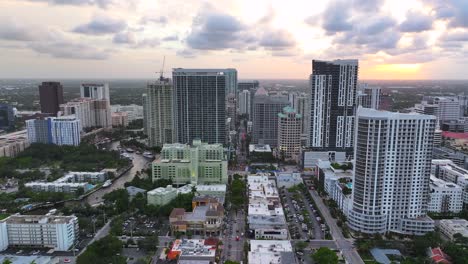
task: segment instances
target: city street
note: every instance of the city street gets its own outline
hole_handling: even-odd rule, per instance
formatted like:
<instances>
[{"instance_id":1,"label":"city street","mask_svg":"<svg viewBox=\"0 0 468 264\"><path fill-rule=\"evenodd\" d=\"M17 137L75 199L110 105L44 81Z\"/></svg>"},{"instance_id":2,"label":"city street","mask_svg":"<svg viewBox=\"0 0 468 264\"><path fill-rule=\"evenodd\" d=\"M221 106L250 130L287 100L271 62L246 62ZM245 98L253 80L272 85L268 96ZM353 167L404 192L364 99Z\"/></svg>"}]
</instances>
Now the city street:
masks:
<instances>
[{"instance_id":1,"label":"city street","mask_svg":"<svg viewBox=\"0 0 468 264\"><path fill-rule=\"evenodd\" d=\"M332 218L330 213L328 209L323 202L321 197L317 193L314 189L314 191L309 190L311 195L323 216L325 221L329 227L332 236L336 242L338 248L341 252L346 261L351 264L364 264L364 263L360 256L354 247L353 242L350 240L345 239L341 231L337 225L336 220Z\"/></svg>"},{"instance_id":2,"label":"city street","mask_svg":"<svg viewBox=\"0 0 468 264\"><path fill-rule=\"evenodd\" d=\"M238 261L242 261L243 259L244 246L245 236L245 216L242 210L239 210L237 213L233 210L231 210L228 215L227 219L226 226L221 237L221 241L223 242L223 250L221 258L223 262L227 260ZM239 240L237 241L236 237L239 237Z\"/></svg>"}]
</instances>

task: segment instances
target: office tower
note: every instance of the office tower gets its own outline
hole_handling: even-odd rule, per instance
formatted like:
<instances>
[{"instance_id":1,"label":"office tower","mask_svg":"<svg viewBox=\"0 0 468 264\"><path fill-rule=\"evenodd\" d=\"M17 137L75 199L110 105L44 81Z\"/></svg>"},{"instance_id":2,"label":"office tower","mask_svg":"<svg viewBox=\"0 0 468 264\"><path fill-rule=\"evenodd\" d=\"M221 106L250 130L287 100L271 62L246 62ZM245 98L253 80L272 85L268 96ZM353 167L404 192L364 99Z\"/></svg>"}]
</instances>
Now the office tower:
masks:
<instances>
[{"instance_id":1,"label":"office tower","mask_svg":"<svg viewBox=\"0 0 468 264\"><path fill-rule=\"evenodd\" d=\"M83 129L90 128L100 127L104 128L108 128L112 126L112 121L111 110L108 99L79 98L77 98L70 101L65 104L60 104L60 115L64 116L73 115L81 121L81 125Z\"/></svg>"},{"instance_id":2,"label":"office tower","mask_svg":"<svg viewBox=\"0 0 468 264\"><path fill-rule=\"evenodd\" d=\"M359 83L358 87L357 100L357 105L365 108L380 109L380 97L381 91L380 87L374 86L372 86L367 83Z\"/></svg>"},{"instance_id":3,"label":"office tower","mask_svg":"<svg viewBox=\"0 0 468 264\"><path fill-rule=\"evenodd\" d=\"M301 150L301 136L302 116L295 111L292 107L286 106L288 107L284 107L282 112L278 114L278 154L281 159L288 160L292 160L297 161Z\"/></svg>"},{"instance_id":4,"label":"office tower","mask_svg":"<svg viewBox=\"0 0 468 264\"><path fill-rule=\"evenodd\" d=\"M15 117L13 108L11 105L7 104L0 103L0 129L5 130L13 130L15 127Z\"/></svg>"},{"instance_id":5,"label":"office tower","mask_svg":"<svg viewBox=\"0 0 468 264\"><path fill-rule=\"evenodd\" d=\"M226 69L185 69L179 68L173 70L173 109L174 117L173 121L176 137L176 142L183 143L190 143L195 139L199 139L210 144L217 143L225 144L226 140L226 86L228 83L228 77L225 73Z\"/></svg>"},{"instance_id":6,"label":"office tower","mask_svg":"<svg viewBox=\"0 0 468 264\"><path fill-rule=\"evenodd\" d=\"M243 91L239 93L239 110L240 114L250 116L251 114L251 92L248 90L243 90Z\"/></svg>"},{"instance_id":7,"label":"office tower","mask_svg":"<svg viewBox=\"0 0 468 264\"><path fill-rule=\"evenodd\" d=\"M80 143L81 121L74 116L62 116L60 117L50 117L46 119L35 119L27 120L26 123L28 138L30 143L42 143L46 144L67 145L71 145L78 146Z\"/></svg>"},{"instance_id":8,"label":"office tower","mask_svg":"<svg viewBox=\"0 0 468 264\"><path fill-rule=\"evenodd\" d=\"M52 248L58 251L66 251L72 248L79 235L78 217L74 216L37 215L24 215L14 214L0 221L0 250L6 250L8 246L31 247L37 248L38 247Z\"/></svg>"},{"instance_id":9,"label":"office tower","mask_svg":"<svg viewBox=\"0 0 468 264\"><path fill-rule=\"evenodd\" d=\"M231 93L227 95L226 102L226 109L227 117L229 120L229 124L231 125L227 128L230 130L235 130L237 117L237 101L236 94Z\"/></svg>"},{"instance_id":10,"label":"office tower","mask_svg":"<svg viewBox=\"0 0 468 264\"><path fill-rule=\"evenodd\" d=\"M443 97L425 96L420 104L416 104L414 108L415 112L424 114L435 115L441 125L448 121L458 121L461 117L460 103L457 97Z\"/></svg>"},{"instance_id":11,"label":"office tower","mask_svg":"<svg viewBox=\"0 0 468 264\"><path fill-rule=\"evenodd\" d=\"M301 121L301 145L304 146L309 146L309 140L310 118L310 97L309 95L305 93L301 93L297 98L297 113L301 115L302 116Z\"/></svg>"},{"instance_id":12,"label":"office tower","mask_svg":"<svg viewBox=\"0 0 468 264\"><path fill-rule=\"evenodd\" d=\"M86 98L101 99L110 100L109 91L109 86L106 82L105 84L81 84L80 89L80 97L82 98Z\"/></svg>"},{"instance_id":13,"label":"office tower","mask_svg":"<svg viewBox=\"0 0 468 264\"><path fill-rule=\"evenodd\" d=\"M356 106L356 89L358 78L358 60L346 60L324 61L312 60L312 73L310 77L311 95L311 111L310 146L313 151L345 151L348 155L352 155L353 149L354 117Z\"/></svg>"},{"instance_id":14,"label":"office tower","mask_svg":"<svg viewBox=\"0 0 468 264\"><path fill-rule=\"evenodd\" d=\"M222 69L219 71L223 72L226 77L226 95L232 94L236 95L237 93L238 85L237 80L237 70L235 69Z\"/></svg>"},{"instance_id":15,"label":"office tower","mask_svg":"<svg viewBox=\"0 0 468 264\"><path fill-rule=\"evenodd\" d=\"M43 82L39 87L39 93L41 109L41 113L50 114L55 116L59 110L59 105L64 103L63 94L63 86L58 82Z\"/></svg>"},{"instance_id":16,"label":"office tower","mask_svg":"<svg viewBox=\"0 0 468 264\"><path fill-rule=\"evenodd\" d=\"M393 232L414 235L420 235L434 230L434 221L426 215L429 196L429 187L434 133L436 118L433 116L414 113L409 114L395 113L364 108L359 108L357 112L356 135L353 189L353 204L348 216L348 223L352 229L365 233L378 233Z\"/></svg>"},{"instance_id":17,"label":"office tower","mask_svg":"<svg viewBox=\"0 0 468 264\"><path fill-rule=\"evenodd\" d=\"M172 82L168 79L161 78L155 82L147 85L146 93L143 98L145 102L144 108L146 112L144 121L148 137L149 145L162 147L166 143L173 143L173 96L172 98L173 89Z\"/></svg>"},{"instance_id":18,"label":"office tower","mask_svg":"<svg viewBox=\"0 0 468 264\"><path fill-rule=\"evenodd\" d=\"M253 110L253 101L255 93L259 86L259 82L255 80L253 81L249 81L239 82L238 85L238 91L242 91L247 90L250 92L250 110L249 119L247 120L251 121L253 117L252 118Z\"/></svg>"},{"instance_id":19,"label":"office tower","mask_svg":"<svg viewBox=\"0 0 468 264\"><path fill-rule=\"evenodd\" d=\"M199 140L194 140L192 146L185 144L176 143L172 144L165 144L162 149L160 159L152 163L153 181L164 179L171 179L174 185L183 185L188 183L195 184L204 184L227 183L227 159L222 144L209 144L203 143Z\"/></svg>"},{"instance_id":20,"label":"office tower","mask_svg":"<svg viewBox=\"0 0 468 264\"><path fill-rule=\"evenodd\" d=\"M253 131L252 144L267 144L273 147L277 147L278 137L278 113L281 113L284 107L289 106L289 102L287 97L274 96L270 96L266 90L262 87L257 90L257 91L254 97L253 108Z\"/></svg>"}]
</instances>

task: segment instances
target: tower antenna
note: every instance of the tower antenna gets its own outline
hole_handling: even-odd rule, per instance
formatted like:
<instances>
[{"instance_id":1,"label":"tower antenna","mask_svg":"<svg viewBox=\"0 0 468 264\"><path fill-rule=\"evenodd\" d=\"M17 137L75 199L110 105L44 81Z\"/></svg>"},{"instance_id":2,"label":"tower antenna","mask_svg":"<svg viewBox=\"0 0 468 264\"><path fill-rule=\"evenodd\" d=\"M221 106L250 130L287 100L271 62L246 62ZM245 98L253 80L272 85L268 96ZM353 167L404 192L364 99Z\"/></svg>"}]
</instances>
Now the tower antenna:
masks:
<instances>
[{"instance_id":1,"label":"tower antenna","mask_svg":"<svg viewBox=\"0 0 468 264\"><path fill-rule=\"evenodd\" d=\"M160 81L163 81L164 79L163 75L165 63L165 57L164 55L163 60L162 67L160 73Z\"/></svg>"}]
</instances>

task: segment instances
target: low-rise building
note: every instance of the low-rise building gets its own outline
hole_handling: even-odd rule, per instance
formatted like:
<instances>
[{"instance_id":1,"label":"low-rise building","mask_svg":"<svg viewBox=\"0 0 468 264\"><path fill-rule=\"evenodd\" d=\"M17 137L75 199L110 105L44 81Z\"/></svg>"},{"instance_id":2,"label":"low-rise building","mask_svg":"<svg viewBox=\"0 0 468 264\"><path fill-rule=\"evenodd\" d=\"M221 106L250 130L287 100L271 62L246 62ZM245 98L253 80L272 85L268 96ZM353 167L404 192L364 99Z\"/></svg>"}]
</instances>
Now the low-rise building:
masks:
<instances>
[{"instance_id":1,"label":"low-rise building","mask_svg":"<svg viewBox=\"0 0 468 264\"><path fill-rule=\"evenodd\" d=\"M431 176L430 181L430 197L428 205L428 211L438 213L459 213L463 209L462 188L454 183L445 181L434 176Z\"/></svg>"},{"instance_id":2,"label":"low-rise building","mask_svg":"<svg viewBox=\"0 0 468 264\"><path fill-rule=\"evenodd\" d=\"M305 170L314 172L316 169L319 161L324 161L337 162L339 163L344 162L347 160L345 152L331 151L323 151L307 150L307 149L302 151L302 165L304 169Z\"/></svg>"},{"instance_id":3,"label":"low-rise building","mask_svg":"<svg viewBox=\"0 0 468 264\"><path fill-rule=\"evenodd\" d=\"M85 192L89 191L95 187L92 183L100 183L106 180L106 172L70 172L62 177L52 182L38 181L26 183L25 187L31 188L35 191L43 191L58 192L73 193L81 189Z\"/></svg>"},{"instance_id":4,"label":"low-rise building","mask_svg":"<svg viewBox=\"0 0 468 264\"><path fill-rule=\"evenodd\" d=\"M282 172L277 172L276 174L275 172L277 185L280 189L281 188L283 187L288 188L299 185L299 184L303 183L300 173Z\"/></svg>"},{"instance_id":5,"label":"low-rise building","mask_svg":"<svg viewBox=\"0 0 468 264\"><path fill-rule=\"evenodd\" d=\"M127 187L126 188L127 192L129 195L130 200L132 200L137 194L142 193L140 194L144 195L146 194L146 190L133 186L129 186Z\"/></svg>"},{"instance_id":6,"label":"low-rise building","mask_svg":"<svg viewBox=\"0 0 468 264\"><path fill-rule=\"evenodd\" d=\"M456 184L462 188L462 198L465 205L468 204L468 170L464 169L464 168L457 165L451 160L446 159L442 160L433 159L432 161L431 174L437 178L441 179L445 181L451 182Z\"/></svg>"},{"instance_id":7,"label":"low-rise building","mask_svg":"<svg viewBox=\"0 0 468 264\"><path fill-rule=\"evenodd\" d=\"M173 242L172 247L168 253L168 260L178 260L178 264L205 264L214 263L216 257L216 253L217 245L219 240L215 238L211 238L207 239L178 239Z\"/></svg>"},{"instance_id":8,"label":"low-rise building","mask_svg":"<svg viewBox=\"0 0 468 264\"><path fill-rule=\"evenodd\" d=\"M188 184L179 188L176 188L171 185L167 185L166 187L160 187L147 192L147 200L148 204L153 205L157 205L162 206L168 204L178 196L176 195L189 193L192 191L193 185Z\"/></svg>"},{"instance_id":9,"label":"low-rise building","mask_svg":"<svg viewBox=\"0 0 468 264\"><path fill-rule=\"evenodd\" d=\"M323 185L323 188L330 198L335 201L342 212L347 215L350 208L351 210L352 203L352 199L351 195L352 191L352 179L353 175L352 170L344 170L340 168L341 164L337 163L333 163L326 161L319 160L317 166L316 172L319 179L319 183Z\"/></svg>"},{"instance_id":10,"label":"low-rise building","mask_svg":"<svg viewBox=\"0 0 468 264\"><path fill-rule=\"evenodd\" d=\"M261 174L259 175L248 175L247 182L249 200L247 220L249 225L249 232L257 239L288 239L289 235L288 228L276 185L275 181L269 179L268 175Z\"/></svg>"},{"instance_id":11,"label":"low-rise building","mask_svg":"<svg viewBox=\"0 0 468 264\"><path fill-rule=\"evenodd\" d=\"M161 179L171 179L175 185L183 185L190 183L194 185L201 184L223 184L227 183L227 159L222 144L209 144L203 143L199 140L194 140L192 146L178 143L172 144L165 144L161 152L161 157L152 163L153 181Z\"/></svg>"},{"instance_id":12,"label":"low-rise building","mask_svg":"<svg viewBox=\"0 0 468 264\"><path fill-rule=\"evenodd\" d=\"M202 235L207 236L213 235L215 236L220 234L222 229L224 214L224 208L222 204L218 202L218 200L214 198L201 200L199 197L195 197L192 203L192 212L186 212L186 210L182 208L174 208L169 216L169 220L172 233L190 233L196 235Z\"/></svg>"},{"instance_id":13,"label":"low-rise building","mask_svg":"<svg viewBox=\"0 0 468 264\"><path fill-rule=\"evenodd\" d=\"M297 261L290 241L286 240L250 240L250 250L248 253L248 263L263 264L293 264L297 263Z\"/></svg>"},{"instance_id":14,"label":"low-rise building","mask_svg":"<svg viewBox=\"0 0 468 264\"><path fill-rule=\"evenodd\" d=\"M27 135L27 130L21 130L23 131L19 131L3 135L0 136L0 157L15 157L21 152L25 150L30 144Z\"/></svg>"},{"instance_id":15,"label":"low-rise building","mask_svg":"<svg viewBox=\"0 0 468 264\"><path fill-rule=\"evenodd\" d=\"M451 240L453 240L455 234L459 234L463 236L468 238L468 221L464 219L443 219L438 222L438 227L441 233L448 237Z\"/></svg>"},{"instance_id":16,"label":"low-rise building","mask_svg":"<svg viewBox=\"0 0 468 264\"><path fill-rule=\"evenodd\" d=\"M199 196L210 196L215 197L222 203L224 203L226 192L227 186L224 184L216 184L214 185L199 185L195 186L196 190L196 195Z\"/></svg>"},{"instance_id":17,"label":"low-rise building","mask_svg":"<svg viewBox=\"0 0 468 264\"><path fill-rule=\"evenodd\" d=\"M78 237L79 226L78 228L78 218L74 216L57 216L51 215L47 216L39 215L12 215L0 221L0 250L4 250L11 246L20 246L39 247L52 248L58 251L66 251L70 249Z\"/></svg>"}]
</instances>

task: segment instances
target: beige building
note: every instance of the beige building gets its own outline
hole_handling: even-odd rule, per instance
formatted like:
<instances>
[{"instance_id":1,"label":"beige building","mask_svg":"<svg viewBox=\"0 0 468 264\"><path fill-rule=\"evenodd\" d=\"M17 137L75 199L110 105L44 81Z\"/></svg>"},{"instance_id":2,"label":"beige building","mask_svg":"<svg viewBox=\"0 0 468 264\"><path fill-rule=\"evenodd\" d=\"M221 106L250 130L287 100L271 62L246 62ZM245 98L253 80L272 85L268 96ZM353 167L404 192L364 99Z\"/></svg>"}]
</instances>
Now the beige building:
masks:
<instances>
[{"instance_id":1,"label":"beige building","mask_svg":"<svg viewBox=\"0 0 468 264\"><path fill-rule=\"evenodd\" d=\"M145 112L144 116L145 130L148 135L149 143L150 146L162 146L164 144L173 142L173 126L172 119L173 121L172 108L172 92L173 88L172 83L169 79L162 78L154 83L147 84L146 94L144 96L144 106Z\"/></svg>"},{"instance_id":2,"label":"beige building","mask_svg":"<svg viewBox=\"0 0 468 264\"><path fill-rule=\"evenodd\" d=\"M16 132L7 134L0 136L0 157L13 157L17 156L20 152L24 151L30 144L28 140L27 134L26 130Z\"/></svg>"},{"instance_id":3,"label":"beige building","mask_svg":"<svg viewBox=\"0 0 468 264\"><path fill-rule=\"evenodd\" d=\"M70 101L65 104L60 104L60 115L63 116L73 115L81 121L82 128L99 127L107 128L112 126L111 113L110 103L108 99L79 98Z\"/></svg>"},{"instance_id":4,"label":"beige building","mask_svg":"<svg viewBox=\"0 0 468 264\"><path fill-rule=\"evenodd\" d=\"M112 126L115 127L127 127L128 125L128 113L126 112L116 112L112 113Z\"/></svg>"},{"instance_id":5,"label":"beige building","mask_svg":"<svg viewBox=\"0 0 468 264\"><path fill-rule=\"evenodd\" d=\"M204 196L205 197L194 197L192 204L192 212L187 212L182 208L174 208L169 217L171 232L174 234L178 232L183 233L189 232L195 235L219 235L222 229L224 213L224 207L216 198Z\"/></svg>"},{"instance_id":6,"label":"beige building","mask_svg":"<svg viewBox=\"0 0 468 264\"><path fill-rule=\"evenodd\" d=\"M220 144L209 144L203 143L199 140L194 140L192 146L178 143L172 144L165 144L161 152L160 159L152 163L153 181L161 179L171 179L175 185L182 185L190 183L194 185L201 184L226 184L228 179L227 170L227 158L224 152L224 147Z\"/></svg>"},{"instance_id":7,"label":"beige building","mask_svg":"<svg viewBox=\"0 0 468 264\"><path fill-rule=\"evenodd\" d=\"M283 112L278 114L278 157L283 158L286 160L298 160L301 149L302 118L303 117L295 112L297 111L288 106L283 108Z\"/></svg>"}]
</instances>

